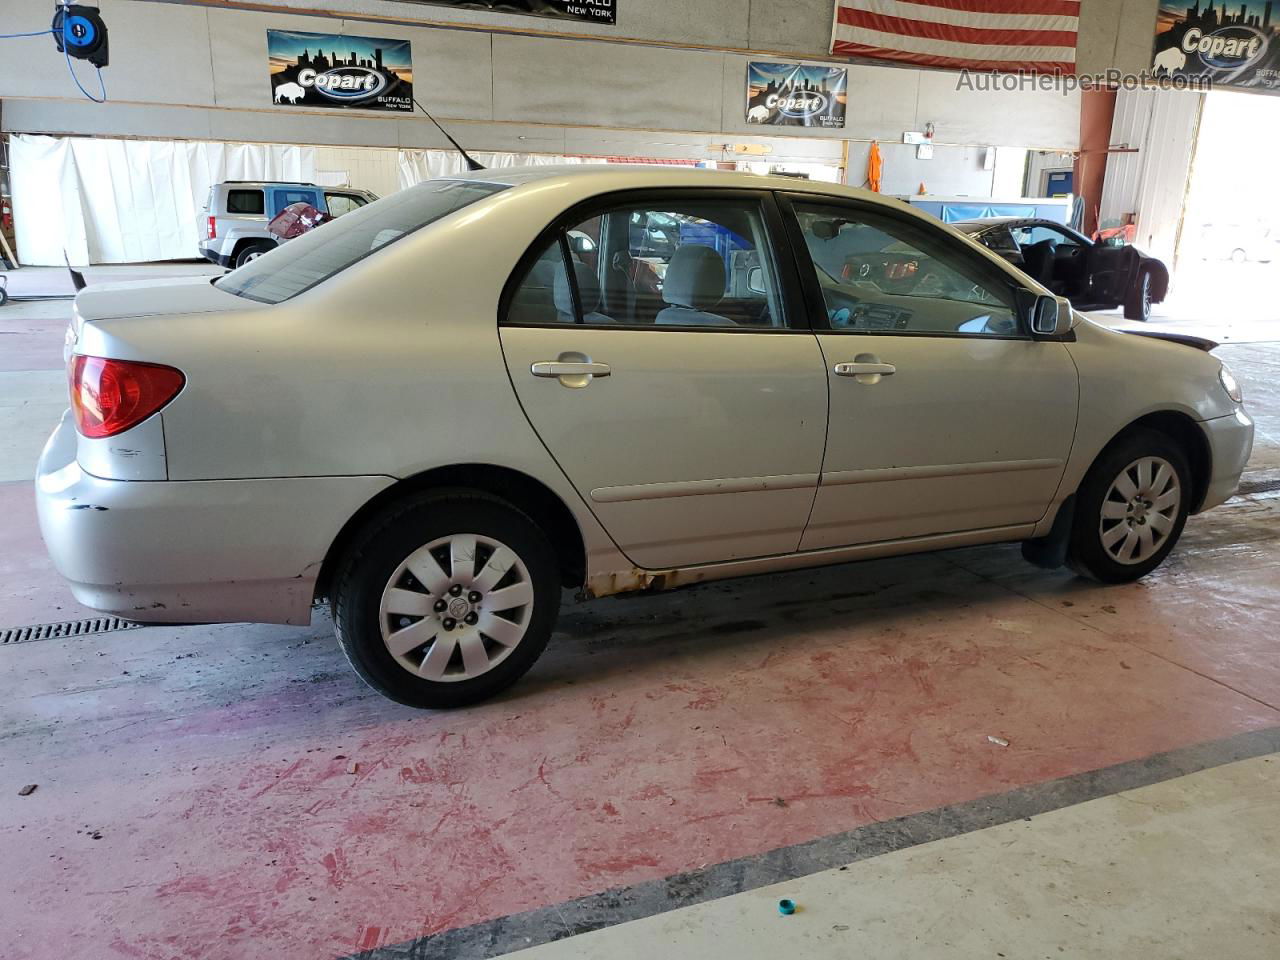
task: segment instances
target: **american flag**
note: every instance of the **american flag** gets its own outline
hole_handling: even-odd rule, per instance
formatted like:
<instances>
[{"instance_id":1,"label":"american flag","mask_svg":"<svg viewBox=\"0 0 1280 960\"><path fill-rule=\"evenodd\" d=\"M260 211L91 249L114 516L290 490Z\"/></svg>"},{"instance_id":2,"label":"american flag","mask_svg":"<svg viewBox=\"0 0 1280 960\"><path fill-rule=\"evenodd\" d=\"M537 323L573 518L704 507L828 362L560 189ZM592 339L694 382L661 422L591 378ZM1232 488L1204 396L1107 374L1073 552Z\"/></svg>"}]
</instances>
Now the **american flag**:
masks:
<instances>
[{"instance_id":1,"label":"american flag","mask_svg":"<svg viewBox=\"0 0 1280 960\"><path fill-rule=\"evenodd\" d=\"M935 67L1051 73L1074 73L1080 0L836 0L831 52L835 54L889 60Z\"/></svg>"}]
</instances>

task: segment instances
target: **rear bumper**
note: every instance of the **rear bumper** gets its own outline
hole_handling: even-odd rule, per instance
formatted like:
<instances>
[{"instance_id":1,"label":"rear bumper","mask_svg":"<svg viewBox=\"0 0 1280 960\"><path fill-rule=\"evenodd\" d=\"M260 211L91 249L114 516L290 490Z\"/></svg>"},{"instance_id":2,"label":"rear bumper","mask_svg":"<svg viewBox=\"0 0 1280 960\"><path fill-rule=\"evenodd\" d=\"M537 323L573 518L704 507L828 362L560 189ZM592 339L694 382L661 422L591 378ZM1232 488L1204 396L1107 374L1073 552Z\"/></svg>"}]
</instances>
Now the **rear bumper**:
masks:
<instances>
[{"instance_id":1,"label":"rear bumper","mask_svg":"<svg viewBox=\"0 0 1280 960\"><path fill-rule=\"evenodd\" d=\"M110 481L86 473L75 459L75 430L66 415L43 451L35 480L40 529L55 566L68 581L78 601L94 609L140 622L238 622L309 623L315 581L322 561L342 526L363 504L394 481L385 477L345 477L194 481Z\"/></svg>"},{"instance_id":2,"label":"rear bumper","mask_svg":"<svg viewBox=\"0 0 1280 960\"><path fill-rule=\"evenodd\" d=\"M231 256L223 253L217 248L211 245L209 241L200 243L199 248L200 252L203 257L213 263L230 269L234 264Z\"/></svg>"},{"instance_id":3,"label":"rear bumper","mask_svg":"<svg viewBox=\"0 0 1280 960\"><path fill-rule=\"evenodd\" d=\"M1211 508L1224 502L1236 493L1242 473L1251 455L1254 435L1254 423L1241 407L1234 414L1205 421L1200 424L1210 445L1212 472L1204 499L1198 507L1196 513Z\"/></svg>"}]
</instances>

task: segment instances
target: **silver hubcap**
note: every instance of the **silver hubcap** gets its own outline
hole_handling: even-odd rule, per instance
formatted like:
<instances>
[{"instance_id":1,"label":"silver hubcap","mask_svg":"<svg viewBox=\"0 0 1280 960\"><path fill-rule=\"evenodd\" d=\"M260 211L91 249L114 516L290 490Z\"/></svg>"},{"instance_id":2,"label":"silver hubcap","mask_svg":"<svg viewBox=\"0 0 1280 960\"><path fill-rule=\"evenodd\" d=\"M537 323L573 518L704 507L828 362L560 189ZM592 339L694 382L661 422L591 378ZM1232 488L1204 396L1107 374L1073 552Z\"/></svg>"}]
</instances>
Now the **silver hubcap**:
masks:
<instances>
[{"instance_id":1,"label":"silver hubcap","mask_svg":"<svg viewBox=\"0 0 1280 960\"><path fill-rule=\"evenodd\" d=\"M382 638L389 652L403 668L421 678L437 682L454 682L474 678L487 672L507 658L527 633L533 606L533 588L527 567L515 552L497 540L472 534L460 534L441 538L415 550L392 574L382 595L379 616Z\"/></svg>"},{"instance_id":2,"label":"silver hubcap","mask_svg":"<svg viewBox=\"0 0 1280 960\"><path fill-rule=\"evenodd\" d=\"M1159 457L1143 457L1129 464L1115 479L1103 501L1099 529L1102 545L1112 558L1122 564L1131 565L1145 562L1159 550L1173 529L1180 505L1181 491L1177 473L1169 462Z\"/></svg>"}]
</instances>

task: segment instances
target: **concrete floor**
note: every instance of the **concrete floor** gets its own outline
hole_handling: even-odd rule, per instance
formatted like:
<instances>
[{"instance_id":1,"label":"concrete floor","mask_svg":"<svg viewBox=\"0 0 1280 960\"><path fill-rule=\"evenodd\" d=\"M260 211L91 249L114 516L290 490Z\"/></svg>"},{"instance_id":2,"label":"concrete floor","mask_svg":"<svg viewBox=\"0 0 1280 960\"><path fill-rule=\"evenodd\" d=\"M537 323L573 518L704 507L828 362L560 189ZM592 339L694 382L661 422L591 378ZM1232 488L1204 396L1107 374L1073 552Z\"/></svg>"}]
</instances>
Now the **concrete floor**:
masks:
<instances>
[{"instance_id":1,"label":"concrete floor","mask_svg":"<svg viewBox=\"0 0 1280 960\"><path fill-rule=\"evenodd\" d=\"M1280 489L1280 343L1222 347L1243 382L1260 431L1246 495L1189 522L1182 544L1162 568L1141 584L1107 588L1024 565L1015 546L987 547L703 586L674 594L570 605L545 657L519 686L494 702L454 714L420 713L381 700L349 673L323 616L310 628L233 625L139 630L0 647L0 914L6 958L491 957L524 947L545 956L994 956L1278 956L1276 751L1280 751ZM67 303L0 308L0 628L85 616L50 570L35 529L29 478L37 449L62 408L60 343ZM794 917L776 915L780 895L801 903Z\"/></svg>"}]
</instances>

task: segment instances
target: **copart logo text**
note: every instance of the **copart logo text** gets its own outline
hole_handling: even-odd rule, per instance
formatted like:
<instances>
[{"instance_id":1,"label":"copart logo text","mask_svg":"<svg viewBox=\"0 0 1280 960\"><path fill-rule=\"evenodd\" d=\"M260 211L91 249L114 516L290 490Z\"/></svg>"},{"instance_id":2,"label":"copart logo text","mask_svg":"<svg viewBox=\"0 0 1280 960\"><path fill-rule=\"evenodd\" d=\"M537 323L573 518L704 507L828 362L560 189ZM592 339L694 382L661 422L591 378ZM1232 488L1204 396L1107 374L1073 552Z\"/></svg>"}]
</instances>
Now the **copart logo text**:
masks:
<instances>
[{"instance_id":1,"label":"copart logo text","mask_svg":"<svg viewBox=\"0 0 1280 960\"><path fill-rule=\"evenodd\" d=\"M298 72L297 81L300 86L317 90L323 96L337 102L349 103L371 99L383 91L388 86L386 76L376 71L358 66L339 66L321 73L309 67Z\"/></svg>"},{"instance_id":2,"label":"copart logo text","mask_svg":"<svg viewBox=\"0 0 1280 960\"><path fill-rule=\"evenodd\" d=\"M766 98L765 105L768 109L776 109L783 115L791 117L804 118L823 113L827 108L827 99L824 95L817 93L794 93L788 94L771 94Z\"/></svg>"}]
</instances>

